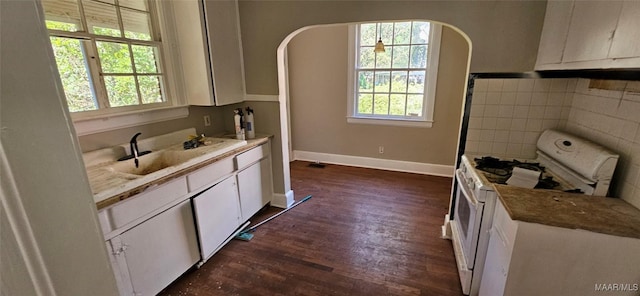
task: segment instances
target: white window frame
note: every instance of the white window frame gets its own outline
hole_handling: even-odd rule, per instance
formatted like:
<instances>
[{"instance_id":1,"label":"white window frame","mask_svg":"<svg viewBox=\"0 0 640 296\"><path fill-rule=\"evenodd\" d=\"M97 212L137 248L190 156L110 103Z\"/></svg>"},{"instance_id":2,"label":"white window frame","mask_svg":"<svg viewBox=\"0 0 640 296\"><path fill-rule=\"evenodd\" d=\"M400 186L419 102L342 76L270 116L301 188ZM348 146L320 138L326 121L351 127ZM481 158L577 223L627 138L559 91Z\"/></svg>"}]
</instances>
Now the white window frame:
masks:
<instances>
[{"instance_id":1,"label":"white window frame","mask_svg":"<svg viewBox=\"0 0 640 296\"><path fill-rule=\"evenodd\" d=\"M129 40L132 44L153 45L158 46L160 53L158 61L163 81L161 88L165 101L160 103L142 104L128 106L101 108L94 110L75 112L69 112L74 123L76 134L80 136L140 125L188 117L189 113L187 102L179 94L182 86L173 74L179 68L176 62L176 51L170 46L176 37L172 6L164 1L148 0L151 20L153 24L152 32L153 40L149 41L137 40ZM118 39L107 36L95 36L82 32L73 32L49 30L51 36L62 37L69 37L88 41ZM96 100L102 100L107 99L102 86L94 86L95 93L103 93Z\"/></svg>"},{"instance_id":2,"label":"white window frame","mask_svg":"<svg viewBox=\"0 0 640 296\"><path fill-rule=\"evenodd\" d=\"M438 66L441 38L442 25L434 22L430 22L430 35L428 55L427 60L428 62L427 67L422 117L406 117L402 118L380 115L367 115L357 114L356 88L357 89L356 69L358 58L359 39L358 32L359 24L353 24L349 26L348 55L348 68L347 123L401 126L432 128L436 92L436 88L438 72ZM373 23L382 23L380 22L370 22Z\"/></svg>"}]
</instances>

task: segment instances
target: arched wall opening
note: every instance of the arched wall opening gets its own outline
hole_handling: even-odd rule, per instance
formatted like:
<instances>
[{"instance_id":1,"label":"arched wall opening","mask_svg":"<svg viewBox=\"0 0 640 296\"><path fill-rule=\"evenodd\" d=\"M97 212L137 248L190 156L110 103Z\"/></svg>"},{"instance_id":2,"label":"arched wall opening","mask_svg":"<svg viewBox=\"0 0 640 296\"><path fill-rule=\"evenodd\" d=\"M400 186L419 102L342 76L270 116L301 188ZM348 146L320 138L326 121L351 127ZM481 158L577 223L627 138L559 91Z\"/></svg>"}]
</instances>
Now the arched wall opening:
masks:
<instances>
[{"instance_id":1,"label":"arched wall opening","mask_svg":"<svg viewBox=\"0 0 640 296\"><path fill-rule=\"evenodd\" d=\"M277 58L283 167L286 191L290 193L289 161L295 159L320 160L326 162L346 162L361 166L403 170L429 174L451 176L455 162L471 58L471 39L459 29L448 24L443 24L433 127L427 128L358 124L347 123L348 32L350 23L336 24L306 26L291 33L280 44L277 51ZM287 197L287 204L293 202L293 195ZM384 153L379 153L380 146L384 146Z\"/></svg>"}]
</instances>

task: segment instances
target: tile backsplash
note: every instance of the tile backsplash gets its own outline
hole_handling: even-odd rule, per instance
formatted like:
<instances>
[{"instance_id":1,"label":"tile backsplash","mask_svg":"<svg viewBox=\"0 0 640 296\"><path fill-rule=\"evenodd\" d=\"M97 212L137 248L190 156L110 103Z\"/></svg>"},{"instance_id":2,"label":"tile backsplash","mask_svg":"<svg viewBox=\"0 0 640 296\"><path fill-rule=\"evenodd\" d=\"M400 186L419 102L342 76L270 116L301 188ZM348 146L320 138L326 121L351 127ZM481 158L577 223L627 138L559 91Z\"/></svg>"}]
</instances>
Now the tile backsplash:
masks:
<instances>
[{"instance_id":1,"label":"tile backsplash","mask_svg":"<svg viewBox=\"0 0 640 296\"><path fill-rule=\"evenodd\" d=\"M542 131L552 128L561 129L565 126L568 118L576 85L578 79L517 79L476 79L472 100L472 104L465 153L477 155L488 155L507 158L535 158L535 144Z\"/></svg>"},{"instance_id":2,"label":"tile backsplash","mask_svg":"<svg viewBox=\"0 0 640 296\"><path fill-rule=\"evenodd\" d=\"M620 155L612 183L612 190L611 195L622 198L640 209L640 81L618 81L617 87L604 87L608 89L589 88L598 86L588 79L580 79L577 83L569 116L565 127L566 131L591 140L611 149Z\"/></svg>"},{"instance_id":3,"label":"tile backsplash","mask_svg":"<svg viewBox=\"0 0 640 296\"><path fill-rule=\"evenodd\" d=\"M477 79L475 83L465 153L475 155L489 155L498 157L531 159L536 157L535 150L536 141L543 130L551 128L565 131L585 138L609 148L620 155L613 181L610 195L622 198L640 209L640 81L599 81L571 78L573 79Z\"/></svg>"}]
</instances>

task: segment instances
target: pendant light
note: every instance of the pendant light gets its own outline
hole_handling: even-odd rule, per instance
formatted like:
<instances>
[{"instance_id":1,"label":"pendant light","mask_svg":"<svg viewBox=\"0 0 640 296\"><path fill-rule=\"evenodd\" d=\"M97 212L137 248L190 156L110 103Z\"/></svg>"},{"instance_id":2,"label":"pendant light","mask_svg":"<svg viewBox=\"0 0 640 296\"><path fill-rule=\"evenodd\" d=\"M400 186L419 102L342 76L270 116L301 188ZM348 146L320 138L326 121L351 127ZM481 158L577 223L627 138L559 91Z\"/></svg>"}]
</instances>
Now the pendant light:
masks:
<instances>
[{"instance_id":1,"label":"pendant light","mask_svg":"<svg viewBox=\"0 0 640 296\"><path fill-rule=\"evenodd\" d=\"M374 49L374 53L384 53L385 51L384 45L381 39L381 25L379 24L377 25L379 29L378 33L379 35L379 39L376 44Z\"/></svg>"},{"instance_id":2,"label":"pendant light","mask_svg":"<svg viewBox=\"0 0 640 296\"><path fill-rule=\"evenodd\" d=\"M376 53L383 53L385 52L385 48L380 36L378 41L375 46L374 51Z\"/></svg>"}]
</instances>

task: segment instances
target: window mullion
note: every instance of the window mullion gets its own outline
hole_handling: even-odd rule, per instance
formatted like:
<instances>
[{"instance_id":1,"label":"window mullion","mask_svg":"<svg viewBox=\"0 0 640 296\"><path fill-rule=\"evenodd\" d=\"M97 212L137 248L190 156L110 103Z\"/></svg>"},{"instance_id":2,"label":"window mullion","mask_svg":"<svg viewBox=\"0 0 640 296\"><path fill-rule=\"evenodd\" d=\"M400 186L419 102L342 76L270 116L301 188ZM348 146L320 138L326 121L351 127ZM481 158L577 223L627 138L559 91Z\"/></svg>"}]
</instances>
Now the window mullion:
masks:
<instances>
[{"instance_id":1,"label":"window mullion","mask_svg":"<svg viewBox=\"0 0 640 296\"><path fill-rule=\"evenodd\" d=\"M88 23L87 23L85 14L84 10L83 1L81 0L77 0L81 23L83 31L89 33Z\"/></svg>"},{"instance_id":2,"label":"window mullion","mask_svg":"<svg viewBox=\"0 0 640 296\"><path fill-rule=\"evenodd\" d=\"M95 92L98 103L99 109L106 108L110 108L110 103L108 99L108 95L106 89L106 84L104 78L102 74L100 59L97 51L97 47L95 39L91 39L93 40L84 43L85 49L90 54L89 58L87 62L90 71L91 79Z\"/></svg>"},{"instance_id":3,"label":"window mullion","mask_svg":"<svg viewBox=\"0 0 640 296\"><path fill-rule=\"evenodd\" d=\"M142 106L142 97L139 84L136 67L133 55L132 45L129 43L126 45L128 45L130 60L133 72L134 81L136 86L136 90L138 99L138 104Z\"/></svg>"}]
</instances>

